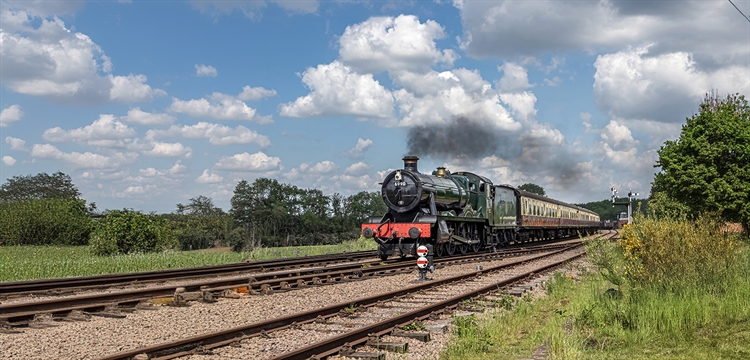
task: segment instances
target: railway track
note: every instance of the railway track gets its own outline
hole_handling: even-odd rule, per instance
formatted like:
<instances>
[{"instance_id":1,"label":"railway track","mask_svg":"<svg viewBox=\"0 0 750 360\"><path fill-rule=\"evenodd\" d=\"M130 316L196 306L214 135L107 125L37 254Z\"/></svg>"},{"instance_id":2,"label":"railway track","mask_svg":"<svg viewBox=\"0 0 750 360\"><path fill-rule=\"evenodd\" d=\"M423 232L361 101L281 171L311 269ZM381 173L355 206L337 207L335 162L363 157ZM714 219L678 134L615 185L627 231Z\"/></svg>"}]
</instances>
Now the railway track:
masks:
<instances>
[{"instance_id":1,"label":"railway track","mask_svg":"<svg viewBox=\"0 0 750 360\"><path fill-rule=\"evenodd\" d=\"M365 259L377 256L377 250L346 253L311 256L289 259L280 259L190 268L186 268L134 273L100 275L96 276L63 278L13 282L0 282L0 297L6 298L10 295L38 294L45 295L61 294L67 291L105 287L121 284L138 284L159 281L231 274L235 272L262 272L316 266L322 266Z\"/></svg>"},{"instance_id":2,"label":"railway track","mask_svg":"<svg viewBox=\"0 0 750 360\"><path fill-rule=\"evenodd\" d=\"M218 297L240 291L258 294L267 294L277 291L287 291L299 288L359 280L413 271L415 267L413 261L392 260L388 262L376 261L274 272L219 279L204 279L186 284L160 286L138 289L86 295L54 298L36 301L0 304L0 324L9 327L28 326L40 314L49 314L55 320L63 320L72 313L79 311L94 315L109 317L124 317L123 312L151 309L142 305L147 301L156 298L170 298L167 304L182 305L188 301L199 301L212 302ZM434 265L438 268L454 264L523 255L535 252L556 250L566 246L562 244L547 244L534 246L444 258L435 258Z\"/></svg>"},{"instance_id":3,"label":"railway track","mask_svg":"<svg viewBox=\"0 0 750 360\"><path fill-rule=\"evenodd\" d=\"M216 349L228 346L241 347L241 342L257 339L274 341L274 334L285 329L299 336L306 331L330 332L338 335L328 337L323 341L310 343L301 348L279 354L273 359L307 359L314 356L320 358L336 354L350 354L353 347L367 343L380 343L375 338L396 332L402 336L408 336L398 329L415 321L424 320L437 313L454 308L464 301L509 285L527 278L532 275L552 269L583 255L581 242L523 260L509 261L500 265L440 280L430 281L414 286L370 297L362 298L321 308L243 326L156 345L121 352L103 357L100 360L133 359L169 359L196 354L210 354ZM390 313L385 318L374 316L372 320L352 330L322 330L313 328L344 323L343 318L354 316L366 319L375 309L403 309L394 315ZM524 264L543 261L547 261L519 274L509 275L503 271ZM244 354L239 357L257 357L259 354ZM463 288L458 294L448 289Z\"/></svg>"},{"instance_id":4,"label":"railway track","mask_svg":"<svg viewBox=\"0 0 750 360\"><path fill-rule=\"evenodd\" d=\"M21 327L30 326L41 315L46 314L54 320L65 320L70 316L76 317L80 314L110 317L124 317L127 312L154 309L148 301L162 297L162 303L180 306L189 301L213 302L218 297L227 296L232 297L238 291L254 294L267 294L277 291L287 291L307 287L350 281L362 280L378 276L393 275L414 270L414 261L390 260L386 262L375 261L263 273L219 279L202 279L185 284L157 286L137 289L76 296L59 297L43 300L0 304L0 326L9 327ZM435 259L434 263L437 269L448 265L528 254L533 252L548 251L561 248L564 244L552 243L519 248L514 248ZM259 264L239 264L259 266L263 269L302 266L304 258L285 261L270 261ZM343 261L345 255L349 256L348 261L354 261L354 254L364 257L368 254L352 253L335 256L324 256L312 260L316 263L331 263ZM93 281L100 281L99 277Z\"/></svg>"}]
</instances>

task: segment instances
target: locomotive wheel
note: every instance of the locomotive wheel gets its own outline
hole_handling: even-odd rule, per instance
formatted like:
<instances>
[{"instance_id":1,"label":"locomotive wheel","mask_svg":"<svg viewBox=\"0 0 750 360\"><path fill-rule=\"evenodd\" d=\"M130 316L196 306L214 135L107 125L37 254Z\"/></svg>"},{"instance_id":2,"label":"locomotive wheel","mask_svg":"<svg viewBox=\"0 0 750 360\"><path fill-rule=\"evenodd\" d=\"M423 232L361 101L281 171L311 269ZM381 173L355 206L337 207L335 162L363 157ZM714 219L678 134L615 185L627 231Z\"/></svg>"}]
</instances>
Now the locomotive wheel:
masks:
<instances>
[{"instance_id":1,"label":"locomotive wheel","mask_svg":"<svg viewBox=\"0 0 750 360\"><path fill-rule=\"evenodd\" d=\"M437 257L441 257L444 256L445 252L445 244L439 244L434 246L435 254Z\"/></svg>"},{"instance_id":2,"label":"locomotive wheel","mask_svg":"<svg viewBox=\"0 0 750 360\"><path fill-rule=\"evenodd\" d=\"M471 251L475 253L479 252L482 248L482 246L481 242L478 242L471 245Z\"/></svg>"},{"instance_id":3,"label":"locomotive wheel","mask_svg":"<svg viewBox=\"0 0 750 360\"><path fill-rule=\"evenodd\" d=\"M456 250L456 246L452 241L448 241L450 242L445 243L445 249L448 256L452 256L455 254Z\"/></svg>"},{"instance_id":4,"label":"locomotive wheel","mask_svg":"<svg viewBox=\"0 0 750 360\"><path fill-rule=\"evenodd\" d=\"M467 253L469 246L468 244L462 244L458 246L458 250L459 249L461 255L465 255Z\"/></svg>"}]
</instances>

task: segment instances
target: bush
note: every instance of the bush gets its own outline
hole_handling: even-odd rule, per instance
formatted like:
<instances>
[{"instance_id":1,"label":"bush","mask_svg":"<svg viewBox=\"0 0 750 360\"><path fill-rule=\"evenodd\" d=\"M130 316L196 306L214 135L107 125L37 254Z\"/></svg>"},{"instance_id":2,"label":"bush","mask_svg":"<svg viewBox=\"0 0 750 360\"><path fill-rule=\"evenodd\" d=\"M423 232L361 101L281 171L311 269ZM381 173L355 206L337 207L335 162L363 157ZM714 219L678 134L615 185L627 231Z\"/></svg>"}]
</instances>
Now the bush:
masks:
<instances>
[{"instance_id":1,"label":"bush","mask_svg":"<svg viewBox=\"0 0 750 360\"><path fill-rule=\"evenodd\" d=\"M99 255L109 255L121 253L143 253L164 250L177 247L178 243L177 239L173 232L169 230L162 219L132 211L110 211L100 221L96 229L91 236L90 245L93 253Z\"/></svg>"},{"instance_id":2,"label":"bush","mask_svg":"<svg viewBox=\"0 0 750 360\"><path fill-rule=\"evenodd\" d=\"M85 200L61 199L35 199L0 203L0 245L86 245L93 227L93 223L86 209Z\"/></svg>"},{"instance_id":3,"label":"bush","mask_svg":"<svg viewBox=\"0 0 750 360\"><path fill-rule=\"evenodd\" d=\"M738 263L739 252L737 242L722 233L721 228L722 223L709 216L701 216L695 221L680 219L665 219L657 220L637 215L634 224L626 225L622 231L620 243L622 247L625 269L625 276L635 283L644 284L670 284L671 286L688 283L706 285L715 284L733 270L733 266Z\"/></svg>"},{"instance_id":4,"label":"bush","mask_svg":"<svg viewBox=\"0 0 750 360\"><path fill-rule=\"evenodd\" d=\"M251 239L248 229L244 227L237 227L230 233L229 238L229 245L233 251L238 252L247 251L251 251L255 248L257 244Z\"/></svg>"},{"instance_id":5,"label":"bush","mask_svg":"<svg viewBox=\"0 0 750 360\"><path fill-rule=\"evenodd\" d=\"M176 235L181 250L193 250L210 248L225 241L226 235L231 228L232 223L230 217L223 215L176 214L165 214L158 217L164 220L168 228Z\"/></svg>"}]
</instances>

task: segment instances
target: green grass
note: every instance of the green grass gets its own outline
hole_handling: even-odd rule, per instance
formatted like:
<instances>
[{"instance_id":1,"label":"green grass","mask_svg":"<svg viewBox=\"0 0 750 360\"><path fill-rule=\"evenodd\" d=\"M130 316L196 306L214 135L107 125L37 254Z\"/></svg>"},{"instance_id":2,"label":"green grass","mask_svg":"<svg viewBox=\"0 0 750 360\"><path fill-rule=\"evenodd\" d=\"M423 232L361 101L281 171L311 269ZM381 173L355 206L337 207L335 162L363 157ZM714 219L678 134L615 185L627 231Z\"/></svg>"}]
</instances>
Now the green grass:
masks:
<instances>
[{"instance_id":1,"label":"green grass","mask_svg":"<svg viewBox=\"0 0 750 360\"><path fill-rule=\"evenodd\" d=\"M335 245L302 246L277 248L262 248L249 252L238 253L217 251L172 251L168 252L109 256L94 256L87 247L63 246L12 246L0 247L0 281L11 281L118 273L138 272L174 268L182 268L281 258L316 255L367 250L375 250L375 242L362 239Z\"/></svg>"},{"instance_id":2,"label":"green grass","mask_svg":"<svg viewBox=\"0 0 750 360\"><path fill-rule=\"evenodd\" d=\"M675 286L656 284L637 286L623 285L621 296L611 296L606 291L615 286L598 272L585 275L577 282L558 275L548 286L550 294L531 304L518 300L510 312L500 312L458 322L450 343L442 355L442 359L514 359L528 357L543 343L547 341L550 359L750 359L750 254L746 244L740 247L739 263L735 271L726 274L718 283L706 284L700 282Z\"/></svg>"}]
</instances>

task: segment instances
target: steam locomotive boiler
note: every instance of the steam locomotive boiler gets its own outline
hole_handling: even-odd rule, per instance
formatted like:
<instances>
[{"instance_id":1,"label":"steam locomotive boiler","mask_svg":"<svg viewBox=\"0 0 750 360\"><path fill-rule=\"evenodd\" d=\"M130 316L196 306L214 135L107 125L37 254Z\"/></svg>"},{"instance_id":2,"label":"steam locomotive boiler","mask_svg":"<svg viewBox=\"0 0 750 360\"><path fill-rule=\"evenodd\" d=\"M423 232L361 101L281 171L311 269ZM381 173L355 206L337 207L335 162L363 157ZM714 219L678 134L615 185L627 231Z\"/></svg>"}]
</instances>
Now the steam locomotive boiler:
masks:
<instances>
[{"instance_id":1,"label":"steam locomotive boiler","mask_svg":"<svg viewBox=\"0 0 750 360\"><path fill-rule=\"evenodd\" d=\"M387 175L382 183L381 195L389 210L383 216L370 218L370 222L362 225L362 236L377 241L379 256L384 259L397 253L403 257L414 252L419 245L432 245L436 256L464 254L470 251L477 252L487 246L507 245L514 243L571 236L579 232L596 232L599 225L599 215L585 209L514 188L509 185L494 185L488 178L468 172L451 173L443 167L437 168L431 175L420 173L417 164L419 159L415 156L405 156L403 169L396 170Z\"/></svg>"}]
</instances>

